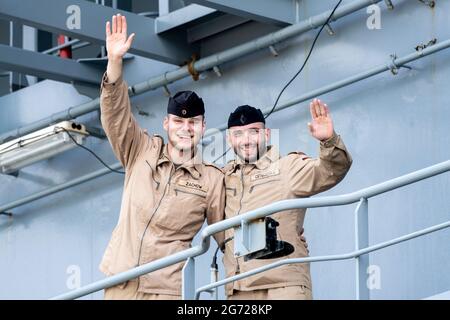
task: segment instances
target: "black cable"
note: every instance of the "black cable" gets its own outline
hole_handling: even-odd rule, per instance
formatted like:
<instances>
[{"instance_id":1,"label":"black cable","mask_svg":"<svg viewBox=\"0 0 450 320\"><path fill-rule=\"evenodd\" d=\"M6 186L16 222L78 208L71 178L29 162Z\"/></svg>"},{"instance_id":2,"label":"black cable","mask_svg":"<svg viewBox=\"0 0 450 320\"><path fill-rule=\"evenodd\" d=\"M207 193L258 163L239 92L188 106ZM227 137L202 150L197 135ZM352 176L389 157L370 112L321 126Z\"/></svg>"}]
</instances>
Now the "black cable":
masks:
<instances>
[{"instance_id":1,"label":"black cable","mask_svg":"<svg viewBox=\"0 0 450 320\"><path fill-rule=\"evenodd\" d=\"M272 114L276 107L281 96L287 88L296 78L303 70L305 67L311 55L317 41L321 33L327 24L329 23L338 7L342 2L342 0L340 0L336 5L330 14L326 21L321 27L316 35L309 51L306 58L301 67L296 73L286 84L282 89L278 95L274 104L271 110L265 115L265 119L266 119ZM222 155L213 161L213 163L214 163L226 155L231 148L228 148Z\"/></svg>"},{"instance_id":2,"label":"black cable","mask_svg":"<svg viewBox=\"0 0 450 320\"><path fill-rule=\"evenodd\" d=\"M216 163L217 161L225 156L231 148L232 147L228 147L224 153L219 157L215 159L212 163Z\"/></svg>"},{"instance_id":3,"label":"black cable","mask_svg":"<svg viewBox=\"0 0 450 320\"><path fill-rule=\"evenodd\" d=\"M321 33L325 27L330 21L335 12L339 6L341 4L342 0L340 0L334 8L324 24L322 25L320 29L316 35L306 58L303 64L299 70L296 73L287 83L280 92L272 108L269 113L265 116L265 120L266 119L272 114L276 107L281 96L284 92L285 90L295 79L303 70L311 55L315 45Z\"/></svg>"},{"instance_id":4,"label":"black cable","mask_svg":"<svg viewBox=\"0 0 450 320\"><path fill-rule=\"evenodd\" d=\"M111 171L117 173L121 174L125 174L125 172L113 169L102 160L95 152L88 148L78 143L68 130L62 127L54 127L60 129L61 129L66 132L74 143L78 146L84 149L89 152L100 162L107 168Z\"/></svg>"},{"instance_id":5,"label":"black cable","mask_svg":"<svg viewBox=\"0 0 450 320\"><path fill-rule=\"evenodd\" d=\"M213 256L213 259L211 264L211 268L213 268L217 269L218 267L217 262L217 258L218 250L221 248L225 249L225 244L232 240L233 240L234 237L233 236L226 239L219 245L217 247Z\"/></svg>"}]
</instances>

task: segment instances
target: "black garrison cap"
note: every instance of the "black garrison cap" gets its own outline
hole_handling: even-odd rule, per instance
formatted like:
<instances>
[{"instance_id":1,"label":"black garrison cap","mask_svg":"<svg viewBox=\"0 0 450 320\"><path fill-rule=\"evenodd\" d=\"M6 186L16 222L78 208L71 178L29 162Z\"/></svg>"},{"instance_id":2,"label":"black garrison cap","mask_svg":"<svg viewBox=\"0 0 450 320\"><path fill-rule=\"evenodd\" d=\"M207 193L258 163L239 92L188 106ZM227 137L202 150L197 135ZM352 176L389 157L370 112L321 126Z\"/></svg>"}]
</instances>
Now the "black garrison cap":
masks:
<instances>
[{"instance_id":1,"label":"black garrison cap","mask_svg":"<svg viewBox=\"0 0 450 320\"><path fill-rule=\"evenodd\" d=\"M189 118L194 117L200 115L204 115L205 112L203 100L193 91L181 91L176 93L173 97L170 97L167 110L167 114L172 114L177 116L185 118Z\"/></svg>"},{"instance_id":2,"label":"black garrison cap","mask_svg":"<svg viewBox=\"0 0 450 320\"><path fill-rule=\"evenodd\" d=\"M236 108L236 110L230 114L228 121L228 128L236 126L242 126L257 122L265 123L265 119L263 114L261 110L255 108L248 105L244 105Z\"/></svg>"}]
</instances>

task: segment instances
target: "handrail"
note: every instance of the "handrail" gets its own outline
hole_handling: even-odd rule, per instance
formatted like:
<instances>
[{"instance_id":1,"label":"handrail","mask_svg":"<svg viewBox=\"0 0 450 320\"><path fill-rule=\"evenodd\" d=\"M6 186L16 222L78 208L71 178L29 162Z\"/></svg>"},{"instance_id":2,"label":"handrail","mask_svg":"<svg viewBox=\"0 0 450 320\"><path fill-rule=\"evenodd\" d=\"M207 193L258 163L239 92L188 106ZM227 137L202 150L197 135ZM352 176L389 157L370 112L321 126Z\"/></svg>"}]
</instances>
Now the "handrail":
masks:
<instances>
[{"instance_id":1,"label":"handrail","mask_svg":"<svg viewBox=\"0 0 450 320\"><path fill-rule=\"evenodd\" d=\"M195 295L195 299L199 298L201 292L210 290L217 287L222 286L228 283L242 279L253 275L289 264L300 263L320 262L327 261L346 260L354 258L398 244L418 237L450 227L450 219L449 221L423 229L374 245L358 250L353 251L348 253L331 255L301 258L293 258L282 260L256 268L246 272L233 276L224 279L204 286L197 289Z\"/></svg>"},{"instance_id":2,"label":"handrail","mask_svg":"<svg viewBox=\"0 0 450 320\"><path fill-rule=\"evenodd\" d=\"M450 171L450 160L442 162L366 188L350 193L341 195L312 198L292 199L279 201L256 209L240 215L219 222L205 227L201 233L201 243L196 246L126 271L95 282L83 287L64 294L59 295L51 299L74 299L127 281L148 273L205 253L208 249L210 244L210 237L219 232L241 225L242 220L249 221L267 216L282 211L301 208L309 208L329 206L339 206L357 202L361 199L366 199L407 185L425 179Z\"/></svg>"}]
</instances>

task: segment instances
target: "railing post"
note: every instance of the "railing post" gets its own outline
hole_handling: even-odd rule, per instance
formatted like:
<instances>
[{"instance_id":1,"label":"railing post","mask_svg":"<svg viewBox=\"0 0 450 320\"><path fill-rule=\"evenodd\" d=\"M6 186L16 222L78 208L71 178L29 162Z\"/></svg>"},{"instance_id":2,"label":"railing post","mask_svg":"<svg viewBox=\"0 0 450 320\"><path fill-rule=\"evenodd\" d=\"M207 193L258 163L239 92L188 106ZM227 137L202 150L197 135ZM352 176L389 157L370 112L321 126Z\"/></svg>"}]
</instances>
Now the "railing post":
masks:
<instances>
[{"instance_id":1,"label":"railing post","mask_svg":"<svg viewBox=\"0 0 450 320\"><path fill-rule=\"evenodd\" d=\"M355 250L360 250L360 249L368 247L368 240L369 236L368 231L368 200L365 198L361 198L355 211ZM356 300L366 300L370 299L370 293L369 289L367 285L367 272L369 265L369 254L359 256L355 257L356 267Z\"/></svg>"},{"instance_id":2,"label":"railing post","mask_svg":"<svg viewBox=\"0 0 450 320\"><path fill-rule=\"evenodd\" d=\"M218 281L218 269L215 267L211 267L211 276L210 283L214 283ZM210 291L212 299L214 300L218 300L218 287L217 287L215 288L214 288Z\"/></svg>"},{"instance_id":3,"label":"railing post","mask_svg":"<svg viewBox=\"0 0 450 320\"><path fill-rule=\"evenodd\" d=\"M195 298L195 259L191 257L189 258L188 258L182 270L182 299L185 300L194 300Z\"/></svg>"}]
</instances>

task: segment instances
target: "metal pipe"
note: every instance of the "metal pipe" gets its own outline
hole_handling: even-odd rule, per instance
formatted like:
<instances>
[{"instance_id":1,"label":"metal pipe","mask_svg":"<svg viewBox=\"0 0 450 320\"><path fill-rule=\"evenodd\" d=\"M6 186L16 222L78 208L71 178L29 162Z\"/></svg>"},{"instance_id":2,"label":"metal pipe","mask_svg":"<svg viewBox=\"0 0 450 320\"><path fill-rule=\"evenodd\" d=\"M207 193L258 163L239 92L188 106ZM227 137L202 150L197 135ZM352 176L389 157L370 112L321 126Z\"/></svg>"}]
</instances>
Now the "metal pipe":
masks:
<instances>
[{"instance_id":1,"label":"metal pipe","mask_svg":"<svg viewBox=\"0 0 450 320\"><path fill-rule=\"evenodd\" d=\"M210 283L214 283L218 281L218 269L216 268L211 267L210 270ZM218 292L217 288L216 288L209 292L211 292L211 296L213 300L218 300Z\"/></svg>"},{"instance_id":2,"label":"metal pipe","mask_svg":"<svg viewBox=\"0 0 450 320\"><path fill-rule=\"evenodd\" d=\"M274 108L273 113L283 110L297 104L307 101L311 99L347 86L387 71L390 71L393 63L399 68L404 66L408 63L412 62L450 47L450 39L449 39L420 51L416 51L403 57L395 59L393 62L391 61L387 64L380 65L368 70L349 77L344 79L322 87L287 101ZM216 130L226 130L228 124L224 123L214 129ZM271 111L272 107L268 107L263 110L263 114L267 114ZM210 132L207 129L205 136Z\"/></svg>"},{"instance_id":3,"label":"metal pipe","mask_svg":"<svg viewBox=\"0 0 450 320\"><path fill-rule=\"evenodd\" d=\"M199 60L194 63L194 70L198 72L205 71L224 63L231 61L275 44L306 32L318 27L325 23L332 10L329 10L321 14L309 18L297 24L292 25L280 30L258 38L245 44L239 45L221 52ZM59 121L69 120L74 118L99 109L99 98L87 103L56 113L51 116L19 128L10 131L0 135L0 143L6 142L9 139L14 139L21 136L43 128L55 122L55 117ZM188 66L184 66L130 87L129 91L130 95L137 95L149 91L190 76ZM342 6L336 10L332 18L333 21L359 10L372 4L380 2L382 0L358 0Z\"/></svg>"},{"instance_id":4,"label":"metal pipe","mask_svg":"<svg viewBox=\"0 0 450 320\"><path fill-rule=\"evenodd\" d=\"M329 261L344 260L355 258L357 258L363 255L406 241L431 233L450 227L450 221L448 221L443 223L436 225L396 238L352 252L342 254L322 256L301 258L296 258L286 259L257 268L251 270L204 286L196 290L195 300L199 298L201 292L208 291L231 282L235 281L272 269L280 267L284 265L298 263L305 263Z\"/></svg>"},{"instance_id":5,"label":"metal pipe","mask_svg":"<svg viewBox=\"0 0 450 320\"><path fill-rule=\"evenodd\" d=\"M91 45L91 43L87 42L84 42L80 43L76 45L73 46L72 49L74 51L81 48Z\"/></svg>"},{"instance_id":6,"label":"metal pipe","mask_svg":"<svg viewBox=\"0 0 450 320\"><path fill-rule=\"evenodd\" d=\"M92 283L86 286L55 297L52 299L75 299L80 297L127 281L156 270L185 260L190 257L195 257L204 253L209 249L210 241L210 237L217 233L240 225L242 220L248 221L265 217L274 213L282 211L300 208L308 208L344 205L360 201L361 198L369 198L377 195L442 173L450 170L450 160L448 160L437 164L364 189L351 193L342 195L311 198L292 199L280 201L271 204L219 222L208 226L201 233L201 243L194 247L184 250L172 255L151 262ZM368 253L367 249L361 249L361 254ZM306 259L315 259L313 258L303 258Z\"/></svg>"},{"instance_id":7,"label":"metal pipe","mask_svg":"<svg viewBox=\"0 0 450 320\"><path fill-rule=\"evenodd\" d=\"M357 207L354 214L355 240L355 251L365 248L369 246L369 223L368 204L368 200L364 198L361 198ZM370 264L368 255L356 257L355 261L356 277L355 282L356 296L356 300L370 300L370 291L366 283L366 277L367 269Z\"/></svg>"},{"instance_id":8,"label":"metal pipe","mask_svg":"<svg viewBox=\"0 0 450 320\"><path fill-rule=\"evenodd\" d=\"M50 54L65 48L71 46L80 42L80 40L78 39L74 39L72 40L71 40L62 44L51 48L43 51L40 53L45 54Z\"/></svg>"},{"instance_id":9,"label":"metal pipe","mask_svg":"<svg viewBox=\"0 0 450 320\"><path fill-rule=\"evenodd\" d=\"M150 11L146 12L141 12L136 14L148 17L157 17L159 16L159 12L157 11Z\"/></svg>"},{"instance_id":10,"label":"metal pipe","mask_svg":"<svg viewBox=\"0 0 450 320\"><path fill-rule=\"evenodd\" d=\"M70 119L73 119L79 116L90 112L98 109L100 99L97 98L78 106L69 108L69 109L56 113L46 118L40 120L24 127L6 133L0 137L0 143L15 139L15 137L19 137L25 134L33 132L49 126L49 125Z\"/></svg>"},{"instance_id":11,"label":"metal pipe","mask_svg":"<svg viewBox=\"0 0 450 320\"><path fill-rule=\"evenodd\" d=\"M74 51L81 48L86 47L91 45L91 43L89 42L80 42L74 45L72 45L72 51ZM57 56L58 54L57 50L56 52L54 52L51 54Z\"/></svg>"},{"instance_id":12,"label":"metal pipe","mask_svg":"<svg viewBox=\"0 0 450 320\"><path fill-rule=\"evenodd\" d=\"M336 90L386 71L390 70L389 65L382 65L372 69L347 78L342 80L320 88L284 103L275 108L273 112L277 112L310 99ZM415 52L404 57L395 60L395 64L400 67L408 63L440 51L450 47L450 39L434 45L419 52ZM27 203L34 200L39 199L34 196L30 196L4 205L0 208L7 207L10 209ZM92 175L102 176L112 171L99 170L76 179L77 184L94 179L90 176ZM205 138L218 132L216 130L226 130L228 126L224 123L216 128L207 130L205 133ZM66 189L71 182L67 182L58 186L52 187L47 190L51 190L50 194ZM53 121L55 122L62 121L64 113L54 115ZM98 98L84 105L86 109L90 108ZM116 168L122 168L118 162L113 165ZM41 192L45 197L47 189ZM270 109L264 109L264 113L268 113ZM71 107L67 113L72 114Z\"/></svg>"},{"instance_id":13,"label":"metal pipe","mask_svg":"<svg viewBox=\"0 0 450 320\"><path fill-rule=\"evenodd\" d=\"M85 175L64 183L41 191L37 192L25 197L11 202L1 206L0 208L0 212L3 212L42 198L44 197L58 192L83 183L94 179L101 176L105 175L111 171L107 168L104 168ZM122 167L120 163L115 164L110 166L114 170L120 169Z\"/></svg>"}]
</instances>

